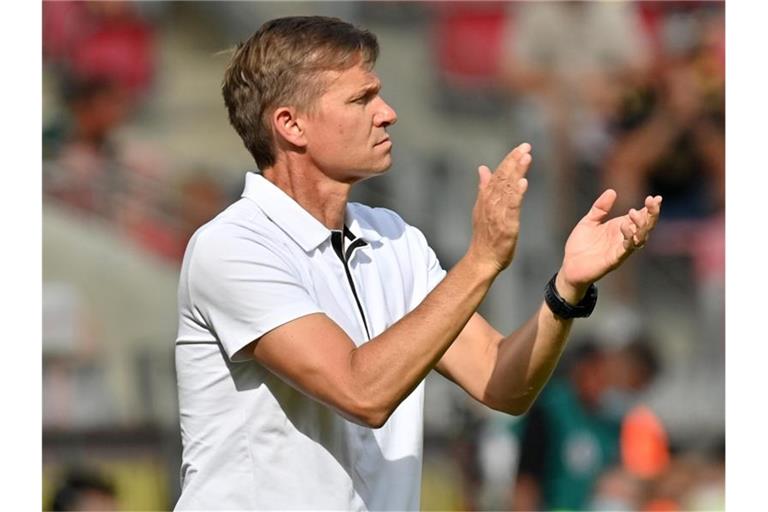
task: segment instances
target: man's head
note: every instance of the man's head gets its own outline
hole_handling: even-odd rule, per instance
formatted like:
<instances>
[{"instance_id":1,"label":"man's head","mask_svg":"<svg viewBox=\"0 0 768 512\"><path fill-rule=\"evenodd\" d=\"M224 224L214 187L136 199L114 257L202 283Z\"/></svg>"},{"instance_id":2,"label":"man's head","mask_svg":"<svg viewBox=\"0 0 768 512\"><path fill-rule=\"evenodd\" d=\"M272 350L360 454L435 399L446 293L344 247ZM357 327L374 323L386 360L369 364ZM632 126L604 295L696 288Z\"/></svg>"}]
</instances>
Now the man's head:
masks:
<instances>
[{"instance_id":1,"label":"man's head","mask_svg":"<svg viewBox=\"0 0 768 512\"><path fill-rule=\"evenodd\" d=\"M281 18L267 22L244 43L239 45L225 74L222 90L230 121L261 169L270 167L275 164L276 148L274 114L281 107L291 107L294 115L298 112L311 115L316 103L335 76L354 67L370 72L378 56L378 43L374 35L335 18L314 16Z\"/></svg>"}]
</instances>

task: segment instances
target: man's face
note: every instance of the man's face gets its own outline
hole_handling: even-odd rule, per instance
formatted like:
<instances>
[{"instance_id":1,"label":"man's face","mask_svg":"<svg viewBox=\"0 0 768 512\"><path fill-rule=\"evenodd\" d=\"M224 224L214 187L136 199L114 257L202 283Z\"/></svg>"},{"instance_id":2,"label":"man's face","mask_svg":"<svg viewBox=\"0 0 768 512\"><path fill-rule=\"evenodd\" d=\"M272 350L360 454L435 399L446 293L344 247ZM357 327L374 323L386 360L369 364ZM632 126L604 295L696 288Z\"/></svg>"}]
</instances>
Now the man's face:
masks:
<instances>
[{"instance_id":1,"label":"man's face","mask_svg":"<svg viewBox=\"0 0 768 512\"><path fill-rule=\"evenodd\" d=\"M317 99L312 112L305 117L305 129L307 141L306 153L323 173L336 180L351 183L383 173L392 165L391 151L392 145L385 128L397 121L397 114L379 95L381 84L376 74L359 65L342 72L332 71L325 72L326 92Z\"/></svg>"}]
</instances>

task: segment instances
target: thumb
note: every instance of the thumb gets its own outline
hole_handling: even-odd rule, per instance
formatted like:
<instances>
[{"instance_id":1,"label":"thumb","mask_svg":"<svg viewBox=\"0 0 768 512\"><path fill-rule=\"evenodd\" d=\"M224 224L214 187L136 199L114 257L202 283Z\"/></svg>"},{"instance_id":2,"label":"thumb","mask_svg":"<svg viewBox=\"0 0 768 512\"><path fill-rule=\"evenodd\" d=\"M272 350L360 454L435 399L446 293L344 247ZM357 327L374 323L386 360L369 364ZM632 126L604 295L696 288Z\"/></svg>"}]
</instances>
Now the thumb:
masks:
<instances>
[{"instance_id":1,"label":"thumb","mask_svg":"<svg viewBox=\"0 0 768 512\"><path fill-rule=\"evenodd\" d=\"M492 177L492 173L488 167L484 165L478 166L478 173L479 177L478 188L482 190L488 183Z\"/></svg>"},{"instance_id":2,"label":"thumb","mask_svg":"<svg viewBox=\"0 0 768 512\"><path fill-rule=\"evenodd\" d=\"M614 204L617 196L616 192L611 189L607 189L598 197L585 217L585 219L595 222L600 222L607 216Z\"/></svg>"}]
</instances>

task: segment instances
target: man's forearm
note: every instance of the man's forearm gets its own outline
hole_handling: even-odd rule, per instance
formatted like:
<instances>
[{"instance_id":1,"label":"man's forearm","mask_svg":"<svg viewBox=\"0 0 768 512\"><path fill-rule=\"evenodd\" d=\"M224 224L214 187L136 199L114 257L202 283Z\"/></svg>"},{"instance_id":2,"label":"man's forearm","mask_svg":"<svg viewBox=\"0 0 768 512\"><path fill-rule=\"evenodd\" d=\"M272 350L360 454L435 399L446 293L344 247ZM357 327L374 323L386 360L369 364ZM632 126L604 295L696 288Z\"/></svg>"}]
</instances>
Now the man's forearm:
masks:
<instances>
[{"instance_id":1,"label":"man's forearm","mask_svg":"<svg viewBox=\"0 0 768 512\"><path fill-rule=\"evenodd\" d=\"M370 397L373 414L383 422L397 406L423 379L439 360L464 327L487 293L497 272L491 269L480 269L469 252L449 273L441 283L429 294L419 306L384 332L353 351L351 359L351 369L354 380L366 396Z\"/></svg>"},{"instance_id":2,"label":"man's forearm","mask_svg":"<svg viewBox=\"0 0 768 512\"><path fill-rule=\"evenodd\" d=\"M556 316L543 302L536 313L521 327L499 342L495 366L487 385L484 402L495 409L514 414L522 414L526 412L550 377L562 354L573 320L566 320Z\"/></svg>"}]
</instances>

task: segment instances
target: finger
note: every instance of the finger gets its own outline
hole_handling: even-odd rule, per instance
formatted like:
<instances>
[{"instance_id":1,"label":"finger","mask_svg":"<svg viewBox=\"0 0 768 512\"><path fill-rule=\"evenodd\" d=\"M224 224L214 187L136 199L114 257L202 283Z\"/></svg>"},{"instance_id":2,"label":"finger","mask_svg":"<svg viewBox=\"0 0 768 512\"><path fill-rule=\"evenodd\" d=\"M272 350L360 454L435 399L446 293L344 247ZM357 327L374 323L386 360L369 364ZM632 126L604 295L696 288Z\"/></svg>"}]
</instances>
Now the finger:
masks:
<instances>
[{"instance_id":1,"label":"finger","mask_svg":"<svg viewBox=\"0 0 768 512\"><path fill-rule=\"evenodd\" d=\"M621 222L620 226L620 230L624 238L625 242L629 242L631 245L636 232L636 226L632 222L626 219Z\"/></svg>"},{"instance_id":2,"label":"finger","mask_svg":"<svg viewBox=\"0 0 768 512\"><path fill-rule=\"evenodd\" d=\"M528 181L526 178L522 178L518 180L518 190L521 196L521 199L527 190L528 186Z\"/></svg>"},{"instance_id":3,"label":"finger","mask_svg":"<svg viewBox=\"0 0 768 512\"><path fill-rule=\"evenodd\" d=\"M478 175L479 179L478 184L478 188L481 190L485 188L492 177L492 173L488 167L484 165L478 166Z\"/></svg>"},{"instance_id":4,"label":"finger","mask_svg":"<svg viewBox=\"0 0 768 512\"><path fill-rule=\"evenodd\" d=\"M644 227L645 234L653 230L659 220L661 203L662 199L660 195L654 197L648 196L645 201L645 207L643 210L646 214L647 221Z\"/></svg>"},{"instance_id":5,"label":"finger","mask_svg":"<svg viewBox=\"0 0 768 512\"><path fill-rule=\"evenodd\" d=\"M527 153L522 155L518 163L516 176L520 178L524 177L527 173L529 168L532 161L532 157L530 153Z\"/></svg>"},{"instance_id":6,"label":"finger","mask_svg":"<svg viewBox=\"0 0 768 512\"><path fill-rule=\"evenodd\" d=\"M658 195L654 197L648 195L645 200L645 205L655 225L655 220L659 217L662 200L661 196Z\"/></svg>"},{"instance_id":7,"label":"finger","mask_svg":"<svg viewBox=\"0 0 768 512\"><path fill-rule=\"evenodd\" d=\"M603 192L593 204L591 208L585 217L588 221L598 222L602 221L607 216L614 204L617 196L616 192L612 189L608 189Z\"/></svg>"},{"instance_id":8,"label":"finger","mask_svg":"<svg viewBox=\"0 0 768 512\"><path fill-rule=\"evenodd\" d=\"M498 166L495 172L504 173L514 173L519 170L518 164L520 160L524 155L529 154L532 149L530 143L522 143L508 153Z\"/></svg>"},{"instance_id":9,"label":"finger","mask_svg":"<svg viewBox=\"0 0 768 512\"><path fill-rule=\"evenodd\" d=\"M641 212L633 208L628 211L629 217L637 227L639 231L643 231L649 222L647 210L644 208Z\"/></svg>"},{"instance_id":10,"label":"finger","mask_svg":"<svg viewBox=\"0 0 768 512\"><path fill-rule=\"evenodd\" d=\"M635 227L635 232L631 239L632 241L633 248L642 248L646 243L649 237L649 232L652 228L650 215L646 207L639 211L630 208L628 215Z\"/></svg>"}]
</instances>

